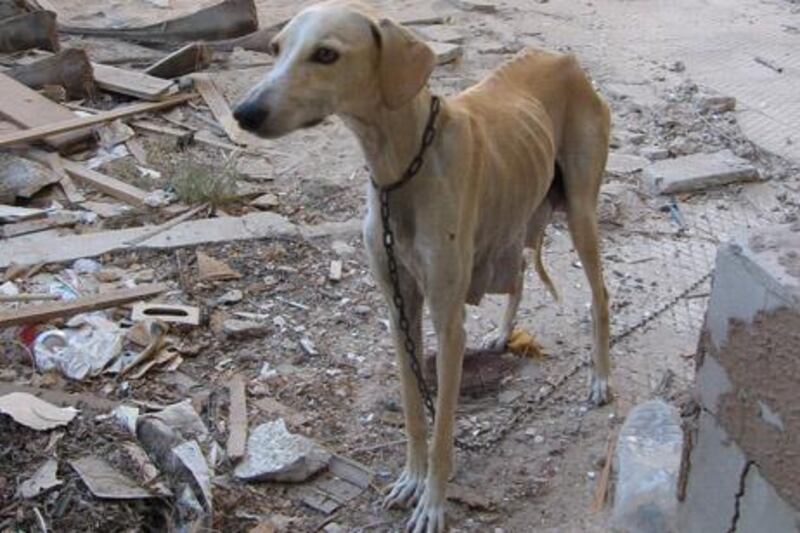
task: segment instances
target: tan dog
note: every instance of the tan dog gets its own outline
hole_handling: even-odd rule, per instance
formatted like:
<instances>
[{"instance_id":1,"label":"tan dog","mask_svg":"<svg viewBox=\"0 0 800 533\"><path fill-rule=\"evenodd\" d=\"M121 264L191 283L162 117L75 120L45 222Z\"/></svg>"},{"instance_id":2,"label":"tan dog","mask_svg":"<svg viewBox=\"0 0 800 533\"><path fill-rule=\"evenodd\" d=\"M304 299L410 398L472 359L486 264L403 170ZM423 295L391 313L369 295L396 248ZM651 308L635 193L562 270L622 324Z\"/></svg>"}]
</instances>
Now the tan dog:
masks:
<instances>
[{"instance_id":1,"label":"tan dog","mask_svg":"<svg viewBox=\"0 0 800 533\"><path fill-rule=\"evenodd\" d=\"M444 530L445 487L451 467L454 419L460 385L465 339L464 323L465 303L477 304L485 293L509 293L509 304L496 346L503 347L511 333L523 286L523 248L539 249L554 207L565 207L575 248L582 262L592 291L595 347L589 400L598 405L609 400L609 313L599 251L596 203L607 156L610 122L609 111L573 57L540 51L526 51L473 88L444 101L435 123L437 133L417 176L390 193L391 225L395 235L401 287L417 353L422 353L421 321L423 302L427 302L438 339L438 384L437 411L430 453L427 444L427 425L421 396L404 347L406 341L392 300L393 288L389 275L377 187L387 187L398 182L419 150L433 99L426 85L436 60L429 47L391 20L377 18L365 7L348 2L335 1L315 5L299 13L274 40L275 66L234 111L240 125L264 137L275 137L316 124L329 115L339 115L360 141L375 183L369 187L365 235L372 271L389 301L401 380L408 439L406 467L386 499L386 506L417 501L408 529L416 532ZM537 258L537 271L550 284Z\"/></svg>"}]
</instances>

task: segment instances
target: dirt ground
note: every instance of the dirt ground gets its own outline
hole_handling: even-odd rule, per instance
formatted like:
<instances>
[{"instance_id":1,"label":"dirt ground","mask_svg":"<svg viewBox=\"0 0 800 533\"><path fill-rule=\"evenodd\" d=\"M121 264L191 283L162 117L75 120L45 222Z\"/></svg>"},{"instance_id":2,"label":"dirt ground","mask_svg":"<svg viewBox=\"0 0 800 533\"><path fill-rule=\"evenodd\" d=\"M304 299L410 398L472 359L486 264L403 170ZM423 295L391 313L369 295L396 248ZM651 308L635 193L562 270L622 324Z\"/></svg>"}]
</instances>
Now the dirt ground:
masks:
<instances>
[{"instance_id":1,"label":"dirt ground","mask_svg":"<svg viewBox=\"0 0 800 533\"><path fill-rule=\"evenodd\" d=\"M433 11L448 16L448 24L463 34L464 59L437 69L430 85L444 96L468 87L525 45L573 51L579 58L614 111L613 154L635 156L657 147L675 156L728 148L757 166L763 181L676 197L680 216L663 209L668 199L649 196L642 185L640 168L626 169L620 156L612 160L599 205L606 279L611 294L615 401L607 407L591 410L585 405L591 337L588 288L562 219L548 230L544 260L562 296L560 305L552 301L531 271L518 321L542 343L548 356L535 360L510 360L506 375L461 399L456 435L470 450L458 450L454 483L460 496L449 505L449 522L454 531L607 531L609 511L589 511L608 445L631 406L657 395L688 407L696 344L710 287L716 244L744 228L796 221L800 210L800 173L796 162L768 153L743 134L735 112L707 113L698 107L699 95L719 90L696 82L673 43L687 35L686 21L706 14L715 34L747 24L771 24L780 17L788 25L800 26L797 3L745 1L673 2L610 0L498 1L496 13L465 12L449 2L383 2L393 12ZM6 337L0 356L0 381L91 394L105 399L163 405L195 397L214 438L225 443L227 399L223 383L236 372L246 377L251 427L268 419L257 403L264 398L276 399L293 411L288 425L337 453L367 465L375 474L375 486L328 517L297 502L283 484L242 484L232 477L230 464L219 464L214 480L215 530L245 531L269 520L286 523L287 531L316 531L333 522L346 531L391 531L401 529L408 512L380 510L378 491L398 475L404 456L398 380L386 321L387 309L368 272L359 236L309 241L251 241L166 252L126 252L100 257L100 263L176 284L184 291L182 300L208 309L209 327L179 330L185 363L176 372L151 372L146 379L122 382L101 378L79 383L36 374L24 349ZM70 460L88 449L126 470L117 445L129 438L110 421L86 416L54 440L0 419L0 531L34 530L36 507L55 531L161 530L170 503L108 503L93 499L68 467L58 470L66 484L36 502L15 500L16 487L49 455ZM241 156L240 169L261 169L261 185L280 197L279 212L298 224L349 220L363 215L366 172L356 142L337 119L264 145L265 157ZM218 65L215 79L231 102L265 72L257 54L235 54L231 65ZM126 2L64 0L57 3L72 20L99 25L133 20ZM476 347L499 323L505 299L489 296L480 307L468 309L469 344ZM230 340L219 334L214 325L238 312L266 315L269 329L263 336ZM244 278L220 283L198 283L192 268L196 249L229 262ZM258 1L262 23L279 20L309 2ZM164 16L165 10L146 3L135 15L143 23ZM326 278L333 259L344 260L344 278L335 284ZM245 298L229 306L214 302L231 289L242 289ZM175 12L197 8L198 3L173 0ZM311 356L299 341L311 340L319 353ZM199 158L215 158L215 151L197 148ZM657 33L644 23L660 15ZM425 336L429 348L434 334L426 321ZM468 370L466 379L475 379L480 371Z\"/></svg>"}]
</instances>

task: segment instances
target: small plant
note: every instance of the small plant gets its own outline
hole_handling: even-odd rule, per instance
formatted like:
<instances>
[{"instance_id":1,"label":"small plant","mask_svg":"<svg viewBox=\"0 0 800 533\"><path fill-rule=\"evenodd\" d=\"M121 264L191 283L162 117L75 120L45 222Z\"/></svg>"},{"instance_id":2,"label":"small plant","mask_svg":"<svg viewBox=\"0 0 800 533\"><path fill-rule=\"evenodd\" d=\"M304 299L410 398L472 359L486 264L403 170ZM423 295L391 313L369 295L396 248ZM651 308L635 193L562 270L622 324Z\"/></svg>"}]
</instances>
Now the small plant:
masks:
<instances>
[{"instance_id":1,"label":"small plant","mask_svg":"<svg viewBox=\"0 0 800 533\"><path fill-rule=\"evenodd\" d=\"M182 160L171 173L171 184L180 201L189 204L208 203L215 206L223 204L234 199L237 191L237 182L239 175L236 169L236 162L234 158L226 158L222 164L205 164L193 159Z\"/></svg>"}]
</instances>

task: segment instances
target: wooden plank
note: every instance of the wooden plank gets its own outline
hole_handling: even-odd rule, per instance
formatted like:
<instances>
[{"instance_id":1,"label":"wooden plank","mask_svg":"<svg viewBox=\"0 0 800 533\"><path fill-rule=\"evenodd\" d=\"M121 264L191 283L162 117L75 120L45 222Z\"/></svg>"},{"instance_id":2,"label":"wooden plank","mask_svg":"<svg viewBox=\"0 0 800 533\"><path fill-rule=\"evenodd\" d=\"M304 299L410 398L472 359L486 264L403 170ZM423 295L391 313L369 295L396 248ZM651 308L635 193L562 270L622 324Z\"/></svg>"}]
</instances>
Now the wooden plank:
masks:
<instances>
[{"instance_id":1,"label":"wooden plank","mask_svg":"<svg viewBox=\"0 0 800 533\"><path fill-rule=\"evenodd\" d=\"M164 284L152 284L130 289L118 290L65 302L59 302L48 304L23 307L10 312L0 313L0 329L23 324L41 323L58 318L68 317L76 314L110 308L151 297L169 290L168 286Z\"/></svg>"},{"instance_id":2,"label":"wooden plank","mask_svg":"<svg viewBox=\"0 0 800 533\"><path fill-rule=\"evenodd\" d=\"M213 50L208 44L200 43L191 43L161 59L143 71L145 73L160 78L169 79L178 77L205 69L211 64L213 57Z\"/></svg>"},{"instance_id":3,"label":"wooden plank","mask_svg":"<svg viewBox=\"0 0 800 533\"><path fill-rule=\"evenodd\" d=\"M6 80L18 85L26 91L33 94L58 108L69 113L69 118L63 118L51 116L45 120L46 114L39 116L38 124L29 125L20 120L10 119L30 129L0 135L0 146L29 142L55 135L78 130L118 119L171 107L185 102L195 98L196 94L186 94L176 95L159 102L150 102L135 104L100 113L87 117L77 117L63 107L48 100L15 81L0 73L0 92L3 96L0 105L0 115L4 112L7 107L16 108L20 107L21 96L8 98L5 89L8 84Z\"/></svg>"},{"instance_id":4,"label":"wooden plank","mask_svg":"<svg viewBox=\"0 0 800 533\"><path fill-rule=\"evenodd\" d=\"M60 184L68 200L70 205L75 205L83 203L85 201L85 197L78 189L70 176L65 170L60 156L55 153L46 153L45 157L49 166L55 173L61 177Z\"/></svg>"},{"instance_id":5,"label":"wooden plank","mask_svg":"<svg viewBox=\"0 0 800 533\"><path fill-rule=\"evenodd\" d=\"M159 101L164 99L175 86L174 82L143 73L97 63L92 63L95 81L98 87L104 90L151 101Z\"/></svg>"},{"instance_id":6,"label":"wooden plank","mask_svg":"<svg viewBox=\"0 0 800 533\"><path fill-rule=\"evenodd\" d=\"M235 375L228 384L229 394L229 422L228 426L229 434L226 447L228 456L234 461L241 459L245 454L248 424L246 404L246 392L245 383L241 375Z\"/></svg>"},{"instance_id":7,"label":"wooden plank","mask_svg":"<svg viewBox=\"0 0 800 533\"><path fill-rule=\"evenodd\" d=\"M191 76L196 86L195 87L206 103L214 116L228 136L233 142L240 145L255 144L259 142L257 137L241 129L234 118L231 110L225 98L219 91L211 78L206 75L198 75Z\"/></svg>"},{"instance_id":8,"label":"wooden plank","mask_svg":"<svg viewBox=\"0 0 800 533\"><path fill-rule=\"evenodd\" d=\"M13 137L37 130L42 130L43 134L33 139L44 139L47 144L57 149L61 149L85 140L92 133L82 124L60 131L51 131L46 128L55 122L62 123L75 122L81 119L66 108L50 100L19 82L0 72L0 116L19 126L30 129L19 132L13 132L0 135L0 138Z\"/></svg>"}]
</instances>

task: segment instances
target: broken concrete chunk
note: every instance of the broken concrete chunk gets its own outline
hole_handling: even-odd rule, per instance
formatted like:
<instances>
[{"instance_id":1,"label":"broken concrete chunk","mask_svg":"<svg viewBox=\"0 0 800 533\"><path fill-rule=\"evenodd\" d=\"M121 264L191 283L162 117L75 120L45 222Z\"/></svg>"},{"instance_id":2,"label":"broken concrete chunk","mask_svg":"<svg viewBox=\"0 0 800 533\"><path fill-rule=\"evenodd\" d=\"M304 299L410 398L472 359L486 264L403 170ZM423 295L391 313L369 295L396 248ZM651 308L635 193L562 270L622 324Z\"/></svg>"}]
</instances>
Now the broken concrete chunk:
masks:
<instances>
[{"instance_id":1,"label":"broken concrete chunk","mask_svg":"<svg viewBox=\"0 0 800 533\"><path fill-rule=\"evenodd\" d=\"M15 197L29 199L45 187L60 181L61 177L46 166L11 154L0 154L0 197L6 197L12 204Z\"/></svg>"},{"instance_id":2,"label":"broken concrete chunk","mask_svg":"<svg viewBox=\"0 0 800 533\"><path fill-rule=\"evenodd\" d=\"M253 201L249 204L260 209L268 210L276 208L280 205L277 195L270 193L266 193L253 200Z\"/></svg>"},{"instance_id":3,"label":"broken concrete chunk","mask_svg":"<svg viewBox=\"0 0 800 533\"><path fill-rule=\"evenodd\" d=\"M227 336L241 338L255 336L260 336L266 334L269 328L268 324L247 320L229 319L224 321L222 330Z\"/></svg>"},{"instance_id":4,"label":"broken concrete chunk","mask_svg":"<svg viewBox=\"0 0 800 533\"><path fill-rule=\"evenodd\" d=\"M95 497L106 499L141 499L154 497L151 493L137 484L126 476L116 470L103 460L96 457L90 456L68 462L78 474Z\"/></svg>"},{"instance_id":5,"label":"broken concrete chunk","mask_svg":"<svg viewBox=\"0 0 800 533\"><path fill-rule=\"evenodd\" d=\"M293 482L302 482L321 470L327 467L332 455L309 438L287 432L284 420L280 419L256 427L249 436L245 460L235 469L235 477L247 481L258 481L263 480Z\"/></svg>"},{"instance_id":6,"label":"broken concrete chunk","mask_svg":"<svg viewBox=\"0 0 800 533\"><path fill-rule=\"evenodd\" d=\"M463 44L465 40L465 36L463 32L451 26L445 25L438 25L420 28L418 32L427 40L443 43L459 44Z\"/></svg>"},{"instance_id":7,"label":"broken concrete chunk","mask_svg":"<svg viewBox=\"0 0 800 533\"><path fill-rule=\"evenodd\" d=\"M670 153L668 149L650 146L648 147L644 147L640 149L640 155L651 161L658 161L666 159L669 157Z\"/></svg>"},{"instance_id":8,"label":"broken concrete chunk","mask_svg":"<svg viewBox=\"0 0 800 533\"><path fill-rule=\"evenodd\" d=\"M757 180L760 176L759 171L747 161L735 155L729 150L723 150L719 152L708 154L696 154L678 158L660 161L646 168L643 175L645 182L653 193L668 194L688 192L739 182Z\"/></svg>"},{"instance_id":9,"label":"broken concrete chunk","mask_svg":"<svg viewBox=\"0 0 800 533\"><path fill-rule=\"evenodd\" d=\"M618 478L616 488L613 515L613 524L618 531L655 532L676 531L675 526L677 510L676 490L681 458L683 438L679 413L676 408L658 399L640 404L630 412L620 432L617 447Z\"/></svg>"},{"instance_id":10,"label":"broken concrete chunk","mask_svg":"<svg viewBox=\"0 0 800 533\"><path fill-rule=\"evenodd\" d=\"M54 459L49 459L41 466L37 470L32 477L25 481L20 485L18 494L23 498L28 499L33 498L48 490L60 485L64 482L57 477L58 462Z\"/></svg>"}]
</instances>

